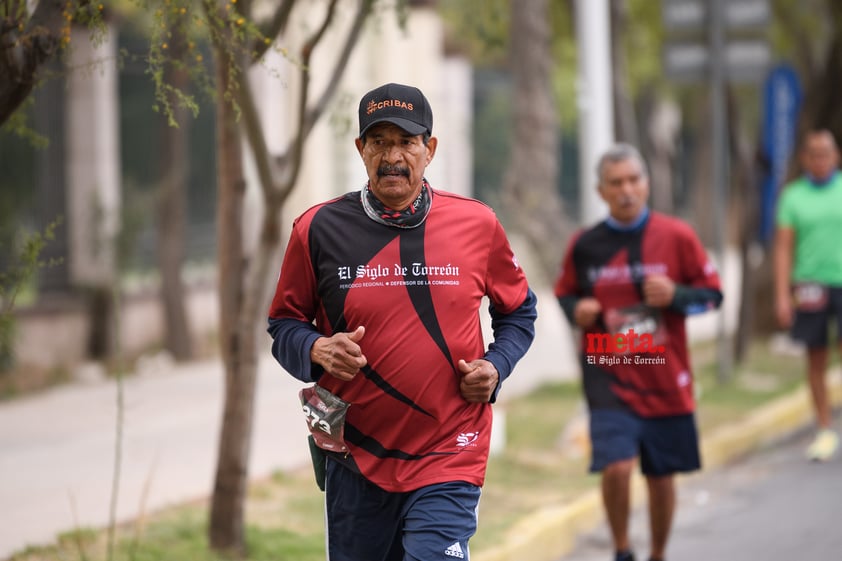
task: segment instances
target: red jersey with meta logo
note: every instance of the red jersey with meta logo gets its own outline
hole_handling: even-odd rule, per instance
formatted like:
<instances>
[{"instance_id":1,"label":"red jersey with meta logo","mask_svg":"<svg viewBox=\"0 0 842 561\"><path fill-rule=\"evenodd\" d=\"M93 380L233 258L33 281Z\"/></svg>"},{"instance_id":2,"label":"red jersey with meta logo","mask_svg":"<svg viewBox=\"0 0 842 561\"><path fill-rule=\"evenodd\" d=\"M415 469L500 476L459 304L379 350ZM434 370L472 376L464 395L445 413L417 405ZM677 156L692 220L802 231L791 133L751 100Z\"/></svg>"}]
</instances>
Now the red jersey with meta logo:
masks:
<instances>
[{"instance_id":1,"label":"red jersey with meta logo","mask_svg":"<svg viewBox=\"0 0 842 561\"><path fill-rule=\"evenodd\" d=\"M350 383L323 374L317 383L349 403L344 433L352 464L363 476L387 491L401 492L456 479L482 486L488 457L492 416L491 405L465 402L459 390L458 360L482 358L485 351L479 313L485 295L498 312L509 314L523 304L528 294L528 283L492 210L478 201L434 190L430 212L421 226L405 230L373 222L363 211L359 191L311 208L296 220L282 267L298 272L281 276L269 316L314 322L319 332L325 335L366 327L360 346L369 363Z\"/></svg>"},{"instance_id":2,"label":"red jersey with meta logo","mask_svg":"<svg viewBox=\"0 0 842 561\"><path fill-rule=\"evenodd\" d=\"M555 284L555 296L594 297L599 301L603 312L596 326L582 332L581 357L584 389L590 408L631 409L641 416L654 417L684 414L694 411L693 380L687 345L684 313L670 308L647 308L642 301L641 284L647 274L664 274L679 285L719 290L718 275L704 248L689 225L677 219L651 211L648 218L639 228L629 231L620 231L603 222L577 235L572 241L565 256L562 271Z\"/></svg>"}]
</instances>

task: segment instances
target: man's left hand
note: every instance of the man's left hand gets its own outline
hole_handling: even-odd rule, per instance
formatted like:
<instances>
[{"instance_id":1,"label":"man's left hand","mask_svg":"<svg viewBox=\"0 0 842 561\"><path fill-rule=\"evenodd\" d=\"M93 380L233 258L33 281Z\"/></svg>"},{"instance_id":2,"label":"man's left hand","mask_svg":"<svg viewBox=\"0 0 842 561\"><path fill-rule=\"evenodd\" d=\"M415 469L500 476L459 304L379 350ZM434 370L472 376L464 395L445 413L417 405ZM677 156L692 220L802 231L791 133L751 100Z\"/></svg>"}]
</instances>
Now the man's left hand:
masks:
<instances>
[{"instance_id":1,"label":"man's left hand","mask_svg":"<svg viewBox=\"0 0 842 561\"><path fill-rule=\"evenodd\" d=\"M485 403L489 402L497 385L499 378L499 374L492 363L483 359L479 359L468 362L461 358L458 363L459 371L463 374L460 384L460 392L465 400L472 403Z\"/></svg>"},{"instance_id":2,"label":"man's left hand","mask_svg":"<svg viewBox=\"0 0 842 561\"><path fill-rule=\"evenodd\" d=\"M645 276L642 288L644 303L649 306L662 308L667 307L672 304L676 288L674 281L665 275L659 274L654 274Z\"/></svg>"}]
</instances>

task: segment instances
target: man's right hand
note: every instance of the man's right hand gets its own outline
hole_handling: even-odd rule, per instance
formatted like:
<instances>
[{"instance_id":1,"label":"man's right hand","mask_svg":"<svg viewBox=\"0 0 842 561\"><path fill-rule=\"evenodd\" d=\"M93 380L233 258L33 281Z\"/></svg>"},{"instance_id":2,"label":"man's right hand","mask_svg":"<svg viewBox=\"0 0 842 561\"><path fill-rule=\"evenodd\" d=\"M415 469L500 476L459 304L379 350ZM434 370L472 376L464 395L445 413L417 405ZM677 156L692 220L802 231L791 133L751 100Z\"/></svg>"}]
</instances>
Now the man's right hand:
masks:
<instances>
[{"instance_id":1,"label":"man's right hand","mask_svg":"<svg viewBox=\"0 0 842 561\"><path fill-rule=\"evenodd\" d=\"M597 299L590 297L585 297L578 301L574 309L574 320L579 327L588 328L594 325L602 311L601 305Z\"/></svg>"},{"instance_id":2,"label":"man's right hand","mask_svg":"<svg viewBox=\"0 0 842 561\"><path fill-rule=\"evenodd\" d=\"M339 332L330 337L321 337L315 341L310 351L311 361L322 366L325 372L343 381L351 381L363 366L367 365L367 358L363 355L358 342L364 337L365 329L362 325L353 332Z\"/></svg>"}]
</instances>

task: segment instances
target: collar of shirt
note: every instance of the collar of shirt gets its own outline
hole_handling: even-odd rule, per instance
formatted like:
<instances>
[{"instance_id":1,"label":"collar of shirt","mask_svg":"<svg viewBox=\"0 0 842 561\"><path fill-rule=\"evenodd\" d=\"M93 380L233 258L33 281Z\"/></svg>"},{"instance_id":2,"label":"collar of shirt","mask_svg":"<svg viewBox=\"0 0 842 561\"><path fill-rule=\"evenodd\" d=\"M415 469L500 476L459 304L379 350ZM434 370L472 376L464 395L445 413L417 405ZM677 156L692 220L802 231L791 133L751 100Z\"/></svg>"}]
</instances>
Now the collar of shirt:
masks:
<instances>
[{"instance_id":1,"label":"collar of shirt","mask_svg":"<svg viewBox=\"0 0 842 561\"><path fill-rule=\"evenodd\" d=\"M647 205L644 207L638 216L634 220L629 223L623 223L610 216L605 219L605 222L608 227L619 232L630 232L638 229L645 223L648 218L650 213Z\"/></svg>"},{"instance_id":2,"label":"collar of shirt","mask_svg":"<svg viewBox=\"0 0 842 561\"><path fill-rule=\"evenodd\" d=\"M824 179L818 179L808 173L805 173L805 177L811 186L818 188L822 188L832 183L839 173L840 171L836 170Z\"/></svg>"}]
</instances>

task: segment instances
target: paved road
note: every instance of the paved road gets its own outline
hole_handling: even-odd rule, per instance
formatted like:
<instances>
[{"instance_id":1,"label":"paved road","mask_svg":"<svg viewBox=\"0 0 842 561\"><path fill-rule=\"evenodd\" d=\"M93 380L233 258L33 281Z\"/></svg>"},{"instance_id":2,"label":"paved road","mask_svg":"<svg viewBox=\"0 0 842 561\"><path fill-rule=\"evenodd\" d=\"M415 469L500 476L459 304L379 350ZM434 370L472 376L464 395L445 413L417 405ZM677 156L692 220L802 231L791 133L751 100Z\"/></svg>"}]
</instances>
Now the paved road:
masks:
<instances>
[{"instance_id":1,"label":"paved road","mask_svg":"<svg viewBox=\"0 0 842 561\"><path fill-rule=\"evenodd\" d=\"M801 433L785 442L731 465L685 478L679 491L679 505L673 534L668 551L668 559L684 561L708 561L712 559L727 561L823 561L842 558L842 455L822 464L804 461L803 452L809 441L809 434ZM612 558L610 541L606 525L601 524L597 530L580 537L574 551L559 561L606 561ZM647 513L639 507L633 514L631 533L640 559L646 560L648 538Z\"/></svg>"}]
</instances>

